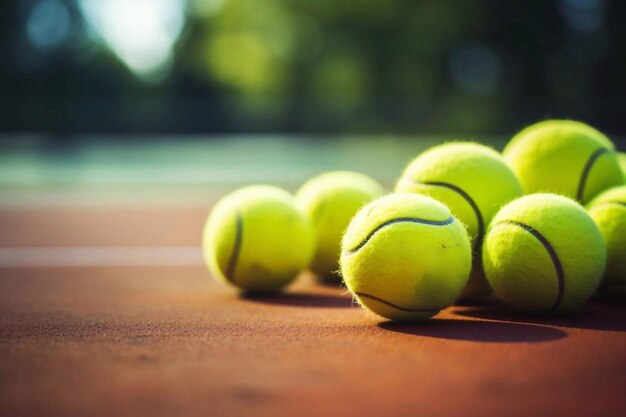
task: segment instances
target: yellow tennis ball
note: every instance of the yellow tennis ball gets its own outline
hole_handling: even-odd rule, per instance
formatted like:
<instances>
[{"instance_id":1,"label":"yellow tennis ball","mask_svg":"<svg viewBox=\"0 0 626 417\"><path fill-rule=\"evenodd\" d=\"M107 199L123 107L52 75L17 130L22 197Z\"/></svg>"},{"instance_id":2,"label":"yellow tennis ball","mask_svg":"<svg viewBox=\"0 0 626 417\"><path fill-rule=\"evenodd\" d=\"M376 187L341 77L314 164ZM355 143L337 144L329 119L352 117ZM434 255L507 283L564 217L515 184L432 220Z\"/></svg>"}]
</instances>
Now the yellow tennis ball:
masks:
<instances>
[{"instance_id":1,"label":"yellow tennis ball","mask_svg":"<svg viewBox=\"0 0 626 417\"><path fill-rule=\"evenodd\" d=\"M303 270L307 267L312 257L314 248L314 237L312 228L309 222L297 208L291 194L277 187L259 185L242 188L223 198L217 203L209 216L204 229L203 240L203 250L205 259L212 274L218 278L241 289L254 292L260 292L276 290L290 283Z\"/></svg>"},{"instance_id":2,"label":"yellow tennis ball","mask_svg":"<svg viewBox=\"0 0 626 417\"><path fill-rule=\"evenodd\" d=\"M606 261L606 252L600 231L583 207L569 198L552 194L533 194L514 200L499 211L489 227L483 247L483 263L487 278L496 296L515 309L529 312L548 313L571 312L581 307L597 288L604 270Z\"/></svg>"},{"instance_id":3,"label":"yellow tennis ball","mask_svg":"<svg viewBox=\"0 0 626 417\"><path fill-rule=\"evenodd\" d=\"M471 266L471 248L469 238L463 225L453 216L445 205L429 197L413 194L391 194L378 199L363 207L351 221L342 240L341 271L346 285L360 305L383 317L394 320L417 320L429 318L454 302L467 282Z\"/></svg>"},{"instance_id":4,"label":"yellow tennis ball","mask_svg":"<svg viewBox=\"0 0 626 417\"><path fill-rule=\"evenodd\" d=\"M626 184L626 153L619 153L618 156L618 160L624 176L624 180Z\"/></svg>"},{"instance_id":5,"label":"yellow tennis ball","mask_svg":"<svg viewBox=\"0 0 626 417\"><path fill-rule=\"evenodd\" d=\"M607 254L607 266L601 286L602 292L611 295L616 295L626 299L626 185L607 190L595 198L587 207L589 213L598 226L606 244Z\"/></svg>"},{"instance_id":6,"label":"yellow tennis ball","mask_svg":"<svg viewBox=\"0 0 626 417\"><path fill-rule=\"evenodd\" d=\"M526 193L549 192L566 196L585 204L604 189L623 184L624 180L613 145L607 137L595 129L583 123L567 120L548 120L533 125L523 130L514 137L502 152L506 161L517 175Z\"/></svg>"},{"instance_id":7,"label":"yellow tennis ball","mask_svg":"<svg viewBox=\"0 0 626 417\"><path fill-rule=\"evenodd\" d=\"M497 212L504 204L522 195L522 189L518 180L497 151L480 144L469 142L455 142L433 147L419 155L408 165L395 188L395 192L411 192L427 195L436 199L448 206L453 215L466 225L474 246L475 259L473 270L466 289L460 297L468 300L477 299L484 295L488 290L480 262L480 250L486 227Z\"/></svg>"},{"instance_id":8,"label":"yellow tennis ball","mask_svg":"<svg viewBox=\"0 0 626 417\"><path fill-rule=\"evenodd\" d=\"M330 277L338 279L338 275L341 238L351 219L362 206L383 194L383 188L374 180L364 175L354 172L338 171L323 174L313 178L305 183L295 195L296 203L313 225L316 237L316 247L310 270L322 277Z\"/></svg>"}]
</instances>

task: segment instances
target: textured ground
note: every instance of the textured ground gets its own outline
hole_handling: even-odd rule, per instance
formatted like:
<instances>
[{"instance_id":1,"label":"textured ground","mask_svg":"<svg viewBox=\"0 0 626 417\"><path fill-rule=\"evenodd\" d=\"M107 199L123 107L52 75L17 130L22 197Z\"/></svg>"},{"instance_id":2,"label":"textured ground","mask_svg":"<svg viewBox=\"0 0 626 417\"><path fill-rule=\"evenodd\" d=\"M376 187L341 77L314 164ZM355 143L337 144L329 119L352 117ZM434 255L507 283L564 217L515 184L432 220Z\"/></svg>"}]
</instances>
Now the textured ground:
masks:
<instances>
[{"instance_id":1,"label":"textured ground","mask_svg":"<svg viewBox=\"0 0 626 417\"><path fill-rule=\"evenodd\" d=\"M45 208L5 207L0 210L0 314L0 415L5 416L172 416L279 416L283 415L340 416L626 416L626 306L595 301L578 316L542 319L511 315L496 306L450 308L428 323L409 325L390 324L354 306L343 289L318 285L305 275L285 295L262 299L246 299L211 279L201 264L198 250L199 234L208 206L168 207L56 206ZM75 260L76 247L85 250L92 258ZM172 255L168 262L162 262L164 254Z\"/></svg>"}]
</instances>

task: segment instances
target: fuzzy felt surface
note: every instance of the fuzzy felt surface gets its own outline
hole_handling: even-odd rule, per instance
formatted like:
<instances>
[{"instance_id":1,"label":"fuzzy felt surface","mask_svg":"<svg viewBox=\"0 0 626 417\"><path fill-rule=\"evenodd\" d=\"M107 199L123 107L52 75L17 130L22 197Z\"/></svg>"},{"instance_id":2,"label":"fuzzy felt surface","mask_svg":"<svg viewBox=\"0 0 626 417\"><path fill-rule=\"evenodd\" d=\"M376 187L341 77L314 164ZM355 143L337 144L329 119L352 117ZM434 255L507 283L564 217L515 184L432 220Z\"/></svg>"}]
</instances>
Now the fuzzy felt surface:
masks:
<instances>
[{"instance_id":1,"label":"fuzzy felt surface","mask_svg":"<svg viewBox=\"0 0 626 417\"><path fill-rule=\"evenodd\" d=\"M322 277L338 277L341 238L351 219L362 206L379 197L383 194L383 188L379 183L365 175L359 173L346 171L335 171L322 174L311 179L302 185L295 195L296 203L312 224L315 233L316 241L315 252L309 269Z\"/></svg>"},{"instance_id":2,"label":"fuzzy felt surface","mask_svg":"<svg viewBox=\"0 0 626 417\"><path fill-rule=\"evenodd\" d=\"M607 250L607 266L602 284L605 289L609 291L616 288L617 292L621 293L625 292L617 287L626 285L626 185L608 190L600 195L589 204L588 209L589 213L599 227L605 242Z\"/></svg>"},{"instance_id":3,"label":"fuzzy felt surface","mask_svg":"<svg viewBox=\"0 0 626 417\"><path fill-rule=\"evenodd\" d=\"M307 268L313 255L315 241L314 233L309 221L297 208L291 195L280 188L268 186L251 186L239 190L223 198L212 210L204 228L203 243L204 256L214 275L235 286L249 291L267 291L280 288L292 281L302 271Z\"/></svg>"},{"instance_id":4,"label":"fuzzy felt surface","mask_svg":"<svg viewBox=\"0 0 626 417\"><path fill-rule=\"evenodd\" d=\"M533 193L546 192L560 194L586 204L596 195L607 188L623 184L623 177L613 145L605 135L585 124L569 120L548 120L533 125L523 130L514 137L503 151L503 156L520 180L525 193Z\"/></svg>"},{"instance_id":5,"label":"fuzzy felt surface","mask_svg":"<svg viewBox=\"0 0 626 417\"><path fill-rule=\"evenodd\" d=\"M487 234L483 248L483 262L487 277L496 295L514 307L524 311L539 312L567 312L580 308L598 287L606 264L606 252L600 231L582 206L570 199L552 194L534 194L512 201L496 215Z\"/></svg>"},{"instance_id":6,"label":"fuzzy felt surface","mask_svg":"<svg viewBox=\"0 0 626 417\"><path fill-rule=\"evenodd\" d=\"M389 319L406 320L428 318L454 302L467 282L471 266L471 249L468 234L462 225L443 204L429 197L412 194L393 194L374 201L359 211L348 227L342 243L341 271L346 284L360 304L380 315Z\"/></svg>"}]
</instances>

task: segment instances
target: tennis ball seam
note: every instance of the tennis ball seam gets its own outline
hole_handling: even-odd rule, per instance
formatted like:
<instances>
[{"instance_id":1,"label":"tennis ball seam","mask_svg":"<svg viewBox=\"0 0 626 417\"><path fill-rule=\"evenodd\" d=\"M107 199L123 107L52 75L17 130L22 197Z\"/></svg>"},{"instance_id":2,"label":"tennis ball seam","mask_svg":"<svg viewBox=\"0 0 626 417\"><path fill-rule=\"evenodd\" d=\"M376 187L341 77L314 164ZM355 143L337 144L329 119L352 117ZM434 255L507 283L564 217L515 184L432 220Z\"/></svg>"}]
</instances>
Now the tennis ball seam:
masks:
<instances>
[{"instance_id":1,"label":"tennis ball seam","mask_svg":"<svg viewBox=\"0 0 626 417\"><path fill-rule=\"evenodd\" d=\"M374 235L382 229L391 225L399 223L413 223L429 225L436 226L445 226L450 224L454 222L455 218L451 215L448 219L442 220L433 220L410 217L404 217L391 219L386 221L379 225L375 228L357 245L353 248L345 251L345 255L351 255L355 253L367 244Z\"/></svg>"},{"instance_id":2,"label":"tennis ball seam","mask_svg":"<svg viewBox=\"0 0 626 417\"><path fill-rule=\"evenodd\" d=\"M592 168L595 163L601 156L605 154L610 153L610 150L602 147L593 152L587 161L583 169L579 183L577 193L577 200L583 203L584 199L584 194L586 183L590 174Z\"/></svg>"},{"instance_id":3,"label":"tennis ball seam","mask_svg":"<svg viewBox=\"0 0 626 417\"><path fill-rule=\"evenodd\" d=\"M235 270L237 266L241 250L242 245L243 233L243 219L241 214L238 210L236 213L235 236L235 240L233 244L233 248L227 266L226 270L224 274L228 281L235 284Z\"/></svg>"},{"instance_id":4,"label":"tennis ball seam","mask_svg":"<svg viewBox=\"0 0 626 417\"><path fill-rule=\"evenodd\" d=\"M376 296L367 293L361 292L355 292L355 296L368 298L386 305L392 308L402 311L414 313L424 313L435 314L439 312L439 309L414 309L403 307L398 305Z\"/></svg>"},{"instance_id":5,"label":"tennis ball seam","mask_svg":"<svg viewBox=\"0 0 626 417\"><path fill-rule=\"evenodd\" d=\"M476 239L477 246L480 246L481 241L485 229L483 216L478 206L468 193L461 188L453 184L445 182L433 181L419 181L409 178L407 180L416 184L419 184L447 188L457 193L469 204L473 211L476 217L477 221L477 241Z\"/></svg>"},{"instance_id":6,"label":"tennis ball seam","mask_svg":"<svg viewBox=\"0 0 626 417\"><path fill-rule=\"evenodd\" d=\"M564 270L560 260L554 248L544 236L538 231L532 227L524 223L513 220L504 220L497 223L493 226L494 228L500 225L513 225L519 227L528 232L539 241L549 254L556 272L558 286L556 299L553 305L549 308L548 312L554 312L559 308L564 298L565 286L565 281Z\"/></svg>"}]
</instances>

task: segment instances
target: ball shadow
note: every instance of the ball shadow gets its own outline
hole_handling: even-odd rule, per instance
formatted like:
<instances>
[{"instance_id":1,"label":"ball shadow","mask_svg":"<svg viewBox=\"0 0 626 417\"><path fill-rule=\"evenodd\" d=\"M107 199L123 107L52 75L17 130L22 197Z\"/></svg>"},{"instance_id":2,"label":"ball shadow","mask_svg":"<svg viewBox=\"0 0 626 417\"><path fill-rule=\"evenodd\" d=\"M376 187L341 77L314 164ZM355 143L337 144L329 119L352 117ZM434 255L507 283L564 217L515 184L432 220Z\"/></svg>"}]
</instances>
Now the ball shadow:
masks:
<instances>
[{"instance_id":1,"label":"ball shadow","mask_svg":"<svg viewBox=\"0 0 626 417\"><path fill-rule=\"evenodd\" d=\"M487 306L498 305L498 301L493 295L489 295L482 298L476 299L461 299L457 300L454 304L455 306L468 307L480 307Z\"/></svg>"},{"instance_id":2,"label":"ball shadow","mask_svg":"<svg viewBox=\"0 0 626 417\"><path fill-rule=\"evenodd\" d=\"M301 293L283 293L261 294L253 294L241 293L240 299L251 302L276 305L298 307L321 308L348 308L354 305L350 297L337 295L325 294Z\"/></svg>"},{"instance_id":3,"label":"ball shadow","mask_svg":"<svg viewBox=\"0 0 626 417\"><path fill-rule=\"evenodd\" d=\"M626 332L626 305L599 300L591 303L585 307L582 311L566 315L551 316L526 314L509 310L504 306L485 306L473 308L465 310L454 310L454 314L461 316L499 321L499 322L518 323L580 329L614 331L619 332Z\"/></svg>"},{"instance_id":4,"label":"ball shadow","mask_svg":"<svg viewBox=\"0 0 626 417\"><path fill-rule=\"evenodd\" d=\"M332 275L330 276L315 276L312 280L314 284L324 287L333 288L346 288L341 277Z\"/></svg>"},{"instance_id":5,"label":"ball shadow","mask_svg":"<svg viewBox=\"0 0 626 417\"><path fill-rule=\"evenodd\" d=\"M433 338L490 343L535 343L552 341L567 337L567 333L559 329L544 326L494 321L442 319L435 319L418 323L382 322L378 324L381 329L393 332Z\"/></svg>"}]
</instances>

